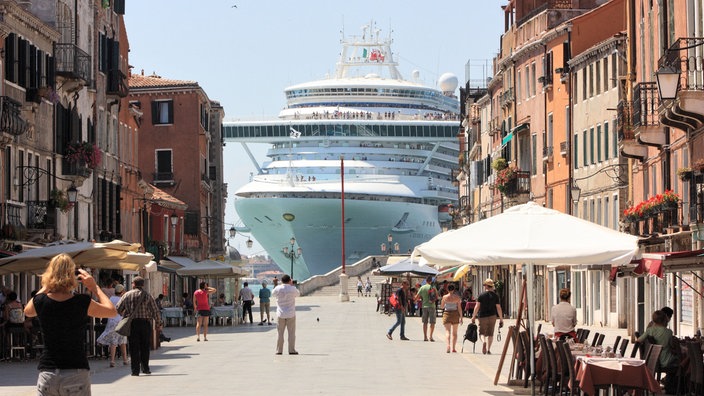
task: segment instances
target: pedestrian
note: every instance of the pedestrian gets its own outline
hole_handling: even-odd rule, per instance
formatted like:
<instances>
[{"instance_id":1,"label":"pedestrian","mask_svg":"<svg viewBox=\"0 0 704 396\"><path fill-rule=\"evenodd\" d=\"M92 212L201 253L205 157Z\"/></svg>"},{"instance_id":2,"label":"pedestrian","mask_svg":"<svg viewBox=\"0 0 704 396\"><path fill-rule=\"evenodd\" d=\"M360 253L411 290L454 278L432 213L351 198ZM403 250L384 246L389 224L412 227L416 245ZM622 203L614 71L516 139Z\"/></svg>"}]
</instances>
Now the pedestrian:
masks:
<instances>
[{"instance_id":1,"label":"pedestrian","mask_svg":"<svg viewBox=\"0 0 704 396\"><path fill-rule=\"evenodd\" d=\"M295 300L300 294L299 290L293 286L292 281L289 275L283 275L281 280L282 284L274 288L271 295L277 299L277 315L278 321L277 325L278 335L276 349L276 354L281 355L283 350L284 338L283 338L285 330L288 336L288 351L289 355L298 355L295 346L295 333L296 327L295 304Z\"/></svg>"},{"instance_id":2,"label":"pedestrian","mask_svg":"<svg viewBox=\"0 0 704 396\"><path fill-rule=\"evenodd\" d=\"M679 344L673 345L673 331L667 328L669 319L666 311L659 310L652 313L652 326L646 328L645 332L636 340L642 344L646 341L663 346L659 358L659 370L666 373L665 382L665 394L673 394L677 393L677 378L676 374L679 363L679 357L680 351L672 347Z\"/></svg>"},{"instance_id":3,"label":"pedestrian","mask_svg":"<svg viewBox=\"0 0 704 396\"><path fill-rule=\"evenodd\" d=\"M115 307L106 295L102 292L89 272L77 268L71 257L65 254L59 254L51 259L41 278L42 287L33 298L29 300L24 310L26 317L38 317L44 344L38 367L37 394L42 395L66 394L70 392L76 395L91 395L90 370L85 347L85 332L89 317L102 318L109 318L116 315ZM74 292L79 282L97 298L97 302L86 294Z\"/></svg>"},{"instance_id":4,"label":"pedestrian","mask_svg":"<svg viewBox=\"0 0 704 396\"><path fill-rule=\"evenodd\" d=\"M551 311L551 315L554 332L554 336L556 339L565 340L568 338L576 339L577 335L575 329L577 322L577 315L576 308L570 304L571 292L568 288L562 288L559 293L560 303L552 307Z\"/></svg>"},{"instance_id":5,"label":"pedestrian","mask_svg":"<svg viewBox=\"0 0 704 396\"><path fill-rule=\"evenodd\" d=\"M163 301L165 296L163 294L159 294L155 300L155 302L160 313L160 315L163 310ZM162 342L170 342L171 338L166 336L163 332L163 328L158 330L158 337L161 343Z\"/></svg>"},{"instance_id":6,"label":"pedestrian","mask_svg":"<svg viewBox=\"0 0 704 396\"><path fill-rule=\"evenodd\" d=\"M209 323L209 319L211 314L209 301L210 295L216 293L216 289L210 286L205 282L200 282L198 290L194 292L194 305L198 316L196 320L196 328L197 342L200 342L200 333L202 328L204 341L208 341L207 336Z\"/></svg>"},{"instance_id":7,"label":"pedestrian","mask_svg":"<svg viewBox=\"0 0 704 396\"><path fill-rule=\"evenodd\" d=\"M364 295L363 290L363 286L364 286L362 281L361 276L358 276L358 280L357 285L358 296L362 296Z\"/></svg>"},{"instance_id":8,"label":"pedestrian","mask_svg":"<svg viewBox=\"0 0 704 396\"><path fill-rule=\"evenodd\" d=\"M434 342L433 334L436 322L436 304L438 297L438 291L432 284L433 277L429 275L426 279L426 283L419 288L416 298L421 304L424 341L429 341ZM428 334L428 324L430 324L430 330Z\"/></svg>"},{"instance_id":9,"label":"pedestrian","mask_svg":"<svg viewBox=\"0 0 704 396\"><path fill-rule=\"evenodd\" d=\"M137 276L132 280L132 289L123 295L116 307L118 312L124 317L131 315L132 319L130 333L128 337L129 349L131 357L131 368L132 376L140 376L140 367L143 374L151 374L149 363L152 334L152 320L156 322L157 331L160 331L162 326L160 314L154 299L148 292L144 290L144 278Z\"/></svg>"},{"instance_id":10,"label":"pedestrian","mask_svg":"<svg viewBox=\"0 0 704 396\"><path fill-rule=\"evenodd\" d=\"M369 297L371 296L372 284L369 277L367 277L365 285L365 288L366 296Z\"/></svg>"},{"instance_id":11,"label":"pedestrian","mask_svg":"<svg viewBox=\"0 0 704 396\"><path fill-rule=\"evenodd\" d=\"M266 324L267 322L270 326L272 324L270 318L270 304L271 290L267 288L267 284L266 280L261 282L262 287L259 292L260 306L260 318L261 322L259 324L260 326L265 323L264 318L265 313L267 318Z\"/></svg>"},{"instance_id":12,"label":"pedestrian","mask_svg":"<svg viewBox=\"0 0 704 396\"><path fill-rule=\"evenodd\" d=\"M472 323L475 323L475 319L479 317L479 335L482 342L482 354L491 354L491 347L493 340L495 325L498 317L499 321L499 326L503 328L503 316L498 295L494 291L494 283L492 279L487 279L482 283L485 288L485 292L479 295L473 312Z\"/></svg>"},{"instance_id":13,"label":"pedestrian","mask_svg":"<svg viewBox=\"0 0 704 396\"><path fill-rule=\"evenodd\" d=\"M278 277L275 276L273 280L273 288L276 288L278 286L279 282L279 281Z\"/></svg>"},{"instance_id":14,"label":"pedestrian","mask_svg":"<svg viewBox=\"0 0 704 396\"><path fill-rule=\"evenodd\" d=\"M446 330L447 353L451 352L456 353L457 333L459 324L462 324L462 302L460 296L455 293L455 285L451 283L447 287L447 292L443 297L440 304L443 311L443 317L442 315L443 324Z\"/></svg>"},{"instance_id":15,"label":"pedestrian","mask_svg":"<svg viewBox=\"0 0 704 396\"><path fill-rule=\"evenodd\" d=\"M123 318L118 313L115 316L108 319L105 329L102 334L98 337L96 341L98 344L108 346L109 350L110 360L109 367L115 367L115 358L117 347L119 346L124 366L128 365L127 346L127 337L124 336L114 331L116 325ZM125 291L125 287L120 284L116 284L113 289L114 295L109 298L111 302L115 305L118 303Z\"/></svg>"},{"instance_id":16,"label":"pedestrian","mask_svg":"<svg viewBox=\"0 0 704 396\"><path fill-rule=\"evenodd\" d=\"M248 314L250 324L253 324L252 306L254 303L254 294L248 286L248 282L244 282L243 287L240 292L239 298L243 304L243 314L242 319L246 324L246 318Z\"/></svg>"},{"instance_id":17,"label":"pedestrian","mask_svg":"<svg viewBox=\"0 0 704 396\"><path fill-rule=\"evenodd\" d=\"M396 321L387 332L386 337L390 340L392 340L392 335L396 327L400 326L400 340L409 340L405 335L405 327L406 319L405 321L406 308L408 304L407 295L409 284L408 280L404 280L401 287L396 290L395 294L397 303L394 307L394 311L396 315Z\"/></svg>"}]
</instances>

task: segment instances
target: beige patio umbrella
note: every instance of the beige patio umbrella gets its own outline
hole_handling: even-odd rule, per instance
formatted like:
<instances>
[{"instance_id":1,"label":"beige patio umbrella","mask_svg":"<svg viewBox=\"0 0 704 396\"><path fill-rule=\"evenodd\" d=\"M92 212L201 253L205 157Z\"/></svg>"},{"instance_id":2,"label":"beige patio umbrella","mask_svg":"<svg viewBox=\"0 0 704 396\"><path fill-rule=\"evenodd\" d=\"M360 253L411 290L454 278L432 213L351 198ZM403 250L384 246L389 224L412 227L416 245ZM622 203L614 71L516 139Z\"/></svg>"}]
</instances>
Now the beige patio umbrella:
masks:
<instances>
[{"instance_id":1,"label":"beige patio umbrella","mask_svg":"<svg viewBox=\"0 0 704 396\"><path fill-rule=\"evenodd\" d=\"M73 242L56 243L45 247L29 250L16 255L0 259L0 275L11 273L26 272L40 273L44 271L48 263L54 256L63 253L72 257L77 265L89 268L100 269L112 269L139 270L153 259L153 255L146 253L137 253L141 245L117 240L107 243Z\"/></svg>"},{"instance_id":2,"label":"beige patio umbrella","mask_svg":"<svg viewBox=\"0 0 704 396\"><path fill-rule=\"evenodd\" d=\"M458 267L454 274L453 279L454 281L458 281L471 269L471 265L467 264L465 264L459 267Z\"/></svg>"}]
</instances>

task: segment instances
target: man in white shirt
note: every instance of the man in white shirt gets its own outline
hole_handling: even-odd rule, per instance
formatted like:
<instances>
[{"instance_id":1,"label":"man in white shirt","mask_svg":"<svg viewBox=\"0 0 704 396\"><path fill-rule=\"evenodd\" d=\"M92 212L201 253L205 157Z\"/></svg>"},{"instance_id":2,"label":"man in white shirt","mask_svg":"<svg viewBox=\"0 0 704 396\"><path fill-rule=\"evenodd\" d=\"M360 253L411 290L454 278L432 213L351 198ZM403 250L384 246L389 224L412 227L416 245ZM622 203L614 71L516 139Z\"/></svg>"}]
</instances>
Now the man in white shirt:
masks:
<instances>
[{"instance_id":1,"label":"man in white shirt","mask_svg":"<svg viewBox=\"0 0 704 396\"><path fill-rule=\"evenodd\" d=\"M297 355L298 353L295 348L295 330L296 326L295 307L295 300L300 294L299 290L294 286L289 275L285 275L281 278L282 283L274 288L271 295L277 299L277 311L278 321L277 325L278 335L276 350L276 355L281 355L283 350L284 338L284 331L286 330L288 334L288 351L289 355Z\"/></svg>"},{"instance_id":2,"label":"man in white shirt","mask_svg":"<svg viewBox=\"0 0 704 396\"><path fill-rule=\"evenodd\" d=\"M254 300L254 294L248 286L248 282L244 282L243 287L240 292L239 298L242 300L243 306L243 310L242 321L246 323L246 318L248 314L249 317L249 323L252 324L253 322L252 307Z\"/></svg>"}]
</instances>

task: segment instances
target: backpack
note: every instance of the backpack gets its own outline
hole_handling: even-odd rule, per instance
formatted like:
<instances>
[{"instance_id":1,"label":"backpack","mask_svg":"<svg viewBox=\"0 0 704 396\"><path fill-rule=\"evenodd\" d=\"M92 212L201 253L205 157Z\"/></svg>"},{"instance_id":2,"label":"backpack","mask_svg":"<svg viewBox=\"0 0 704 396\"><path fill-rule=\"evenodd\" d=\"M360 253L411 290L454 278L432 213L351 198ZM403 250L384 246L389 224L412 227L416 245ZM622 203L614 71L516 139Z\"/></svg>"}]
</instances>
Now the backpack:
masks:
<instances>
[{"instance_id":1,"label":"backpack","mask_svg":"<svg viewBox=\"0 0 704 396\"><path fill-rule=\"evenodd\" d=\"M397 298L396 293L392 293L390 297L389 296L389 301L390 305L394 308L398 308L399 303Z\"/></svg>"},{"instance_id":2,"label":"backpack","mask_svg":"<svg viewBox=\"0 0 704 396\"><path fill-rule=\"evenodd\" d=\"M475 323L470 323L467 328L466 332L464 336L464 340L467 340L474 343L477 342L478 338L478 327Z\"/></svg>"},{"instance_id":3,"label":"backpack","mask_svg":"<svg viewBox=\"0 0 704 396\"><path fill-rule=\"evenodd\" d=\"M19 324L24 323L25 319L25 317L24 312L22 308L13 308L9 310L9 322L15 324Z\"/></svg>"},{"instance_id":4,"label":"backpack","mask_svg":"<svg viewBox=\"0 0 704 396\"><path fill-rule=\"evenodd\" d=\"M428 299L430 303L436 303L438 299L438 294L436 289L431 287L428 291Z\"/></svg>"}]
</instances>

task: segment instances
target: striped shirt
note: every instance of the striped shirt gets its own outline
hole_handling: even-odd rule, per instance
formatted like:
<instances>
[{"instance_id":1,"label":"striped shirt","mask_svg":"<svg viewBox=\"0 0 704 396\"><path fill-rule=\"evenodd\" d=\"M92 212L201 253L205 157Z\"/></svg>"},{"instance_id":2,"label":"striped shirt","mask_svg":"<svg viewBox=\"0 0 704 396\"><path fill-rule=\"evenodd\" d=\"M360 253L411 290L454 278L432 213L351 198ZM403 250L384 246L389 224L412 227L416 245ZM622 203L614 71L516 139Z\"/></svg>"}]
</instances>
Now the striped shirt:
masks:
<instances>
[{"instance_id":1,"label":"striped shirt","mask_svg":"<svg viewBox=\"0 0 704 396\"><path fill-rule=\"evenodd\" d=\"M122 297L116 306L118 313L123 317L127 317L134 311L133 319L154 319L157 323L161 322L160 312L154 299L146 292L138 288L134 288L123 295ZM146 296L143 302L139 303L144 293L146 293Z\"/></svg>"}]
</instances>

